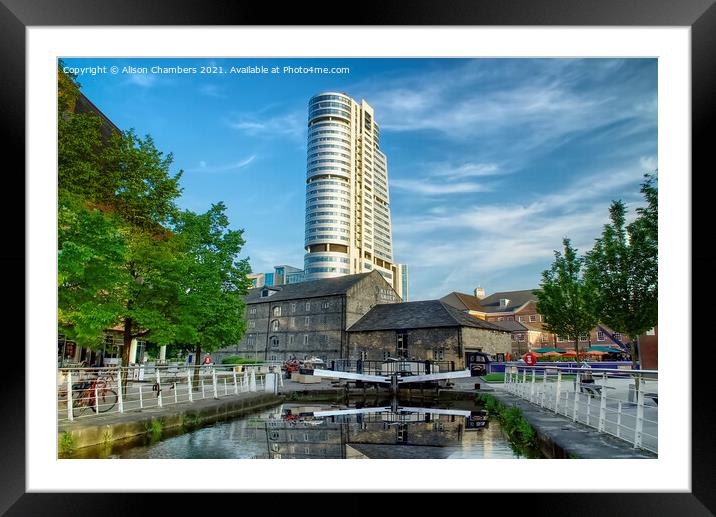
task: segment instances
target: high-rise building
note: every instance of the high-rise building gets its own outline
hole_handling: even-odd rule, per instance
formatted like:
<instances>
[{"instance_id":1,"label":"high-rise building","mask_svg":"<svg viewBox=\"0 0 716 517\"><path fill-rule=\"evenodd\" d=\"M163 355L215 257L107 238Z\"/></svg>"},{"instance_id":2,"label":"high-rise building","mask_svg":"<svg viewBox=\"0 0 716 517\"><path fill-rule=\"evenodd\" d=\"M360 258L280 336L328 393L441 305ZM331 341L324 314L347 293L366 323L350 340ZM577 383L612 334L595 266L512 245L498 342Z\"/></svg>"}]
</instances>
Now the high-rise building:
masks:
<instances>
[{"instance_id":1,"label":"high-rise building","mask_svg":"<svg viewBox=\"0 0 716 517\"><path fill-rule=\"evenodd\" d=\"M304 269L306 280L325 278L377 270L400 295L408 291L403 289L403 277L400 265L395 263L393 256L387 160L379 145L379 128L375 120L373 108L364 100L359 103L344 93L324 92L311 97L308 108L308 127Z\"/></svg>"}]
</instances>

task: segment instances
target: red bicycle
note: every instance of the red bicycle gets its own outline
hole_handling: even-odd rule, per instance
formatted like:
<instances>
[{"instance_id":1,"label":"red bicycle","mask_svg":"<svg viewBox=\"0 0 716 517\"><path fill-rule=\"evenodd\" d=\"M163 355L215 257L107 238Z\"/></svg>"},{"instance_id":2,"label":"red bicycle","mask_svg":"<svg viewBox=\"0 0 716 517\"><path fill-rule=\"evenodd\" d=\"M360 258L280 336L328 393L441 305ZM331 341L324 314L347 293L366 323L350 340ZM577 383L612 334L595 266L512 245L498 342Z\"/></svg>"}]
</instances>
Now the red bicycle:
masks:
<instances>
[{"instance_id":1,"label":"red bicycle","mask_svg":"<svg viewBox=\"0 0 716 517\"><path fill-rule=\"evenodd\" d=\"M106 381L101 379L92 379L84 382L74 383L72 387L73 411L73 416L77 416L82 413L85 409L89 408L94 412L103 413L112 409L116 404L118 400L118 396L116 391L108 387Z\"/></svg>"}]
</instances>

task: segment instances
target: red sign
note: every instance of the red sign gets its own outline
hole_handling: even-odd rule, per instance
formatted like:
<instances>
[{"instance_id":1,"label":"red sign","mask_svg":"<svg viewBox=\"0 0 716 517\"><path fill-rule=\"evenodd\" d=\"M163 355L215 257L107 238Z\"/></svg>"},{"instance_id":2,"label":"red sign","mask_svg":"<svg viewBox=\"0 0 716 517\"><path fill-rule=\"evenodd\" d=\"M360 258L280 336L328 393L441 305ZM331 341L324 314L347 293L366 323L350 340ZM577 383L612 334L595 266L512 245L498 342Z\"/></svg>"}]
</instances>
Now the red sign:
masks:
<instances>
[{"instance_id":1,"label":"red sign","mask_svg":"<svg viewBox=\"0 0 716 517\"><path fill-rule=\"evenodd\" d=\"M537 360L537 356L531 352L527 352L523 357L524 360L527 366L533 366L536 364Z\"/></svg>"}]
</instances>

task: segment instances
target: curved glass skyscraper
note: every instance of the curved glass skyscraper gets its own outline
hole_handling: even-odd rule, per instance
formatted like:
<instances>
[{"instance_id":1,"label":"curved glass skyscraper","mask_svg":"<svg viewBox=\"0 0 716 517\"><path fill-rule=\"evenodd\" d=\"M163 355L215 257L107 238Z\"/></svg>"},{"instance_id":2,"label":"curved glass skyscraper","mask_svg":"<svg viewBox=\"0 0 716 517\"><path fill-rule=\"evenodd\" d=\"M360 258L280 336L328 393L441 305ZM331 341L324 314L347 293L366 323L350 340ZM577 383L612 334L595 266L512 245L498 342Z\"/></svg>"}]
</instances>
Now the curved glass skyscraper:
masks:
<instances>
[{"instance_id":1,"label":"curved glass skyscraper","mask_svg":"<svg viewBox=\"0 0 716 517\"><path fill-rule=\"evenodd\" d=\"M304 267L306 280L332 277L378 270L402 297L403 272L401 266L393 261L392 238L388 184L387 159L379 147L379 128L375 121L373 108L363 99L360 104L344 93L324 92L311 97L308 108L308 135L306 193L305 248Z\"/></svg>"}]
</instances>

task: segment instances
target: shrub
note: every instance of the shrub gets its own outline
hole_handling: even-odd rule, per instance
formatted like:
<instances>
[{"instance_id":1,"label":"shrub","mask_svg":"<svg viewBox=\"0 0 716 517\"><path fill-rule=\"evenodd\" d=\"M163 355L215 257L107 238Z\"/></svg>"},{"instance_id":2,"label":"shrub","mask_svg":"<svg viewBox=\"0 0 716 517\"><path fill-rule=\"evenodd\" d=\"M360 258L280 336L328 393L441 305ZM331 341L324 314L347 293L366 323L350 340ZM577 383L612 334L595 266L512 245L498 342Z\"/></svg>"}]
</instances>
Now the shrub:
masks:
<instances>
[{"instance_id":1,"label":"shrub","mask_svg":"<svg viewBox=\"0 0 716 517\"><path fill-rule=\"evenodd\" d=\"M222 359L222 364L232 365L251 364L263 363L263 361L261 360L245 358L238 356L229 356Z\"/></svg>"}]
</instances>

